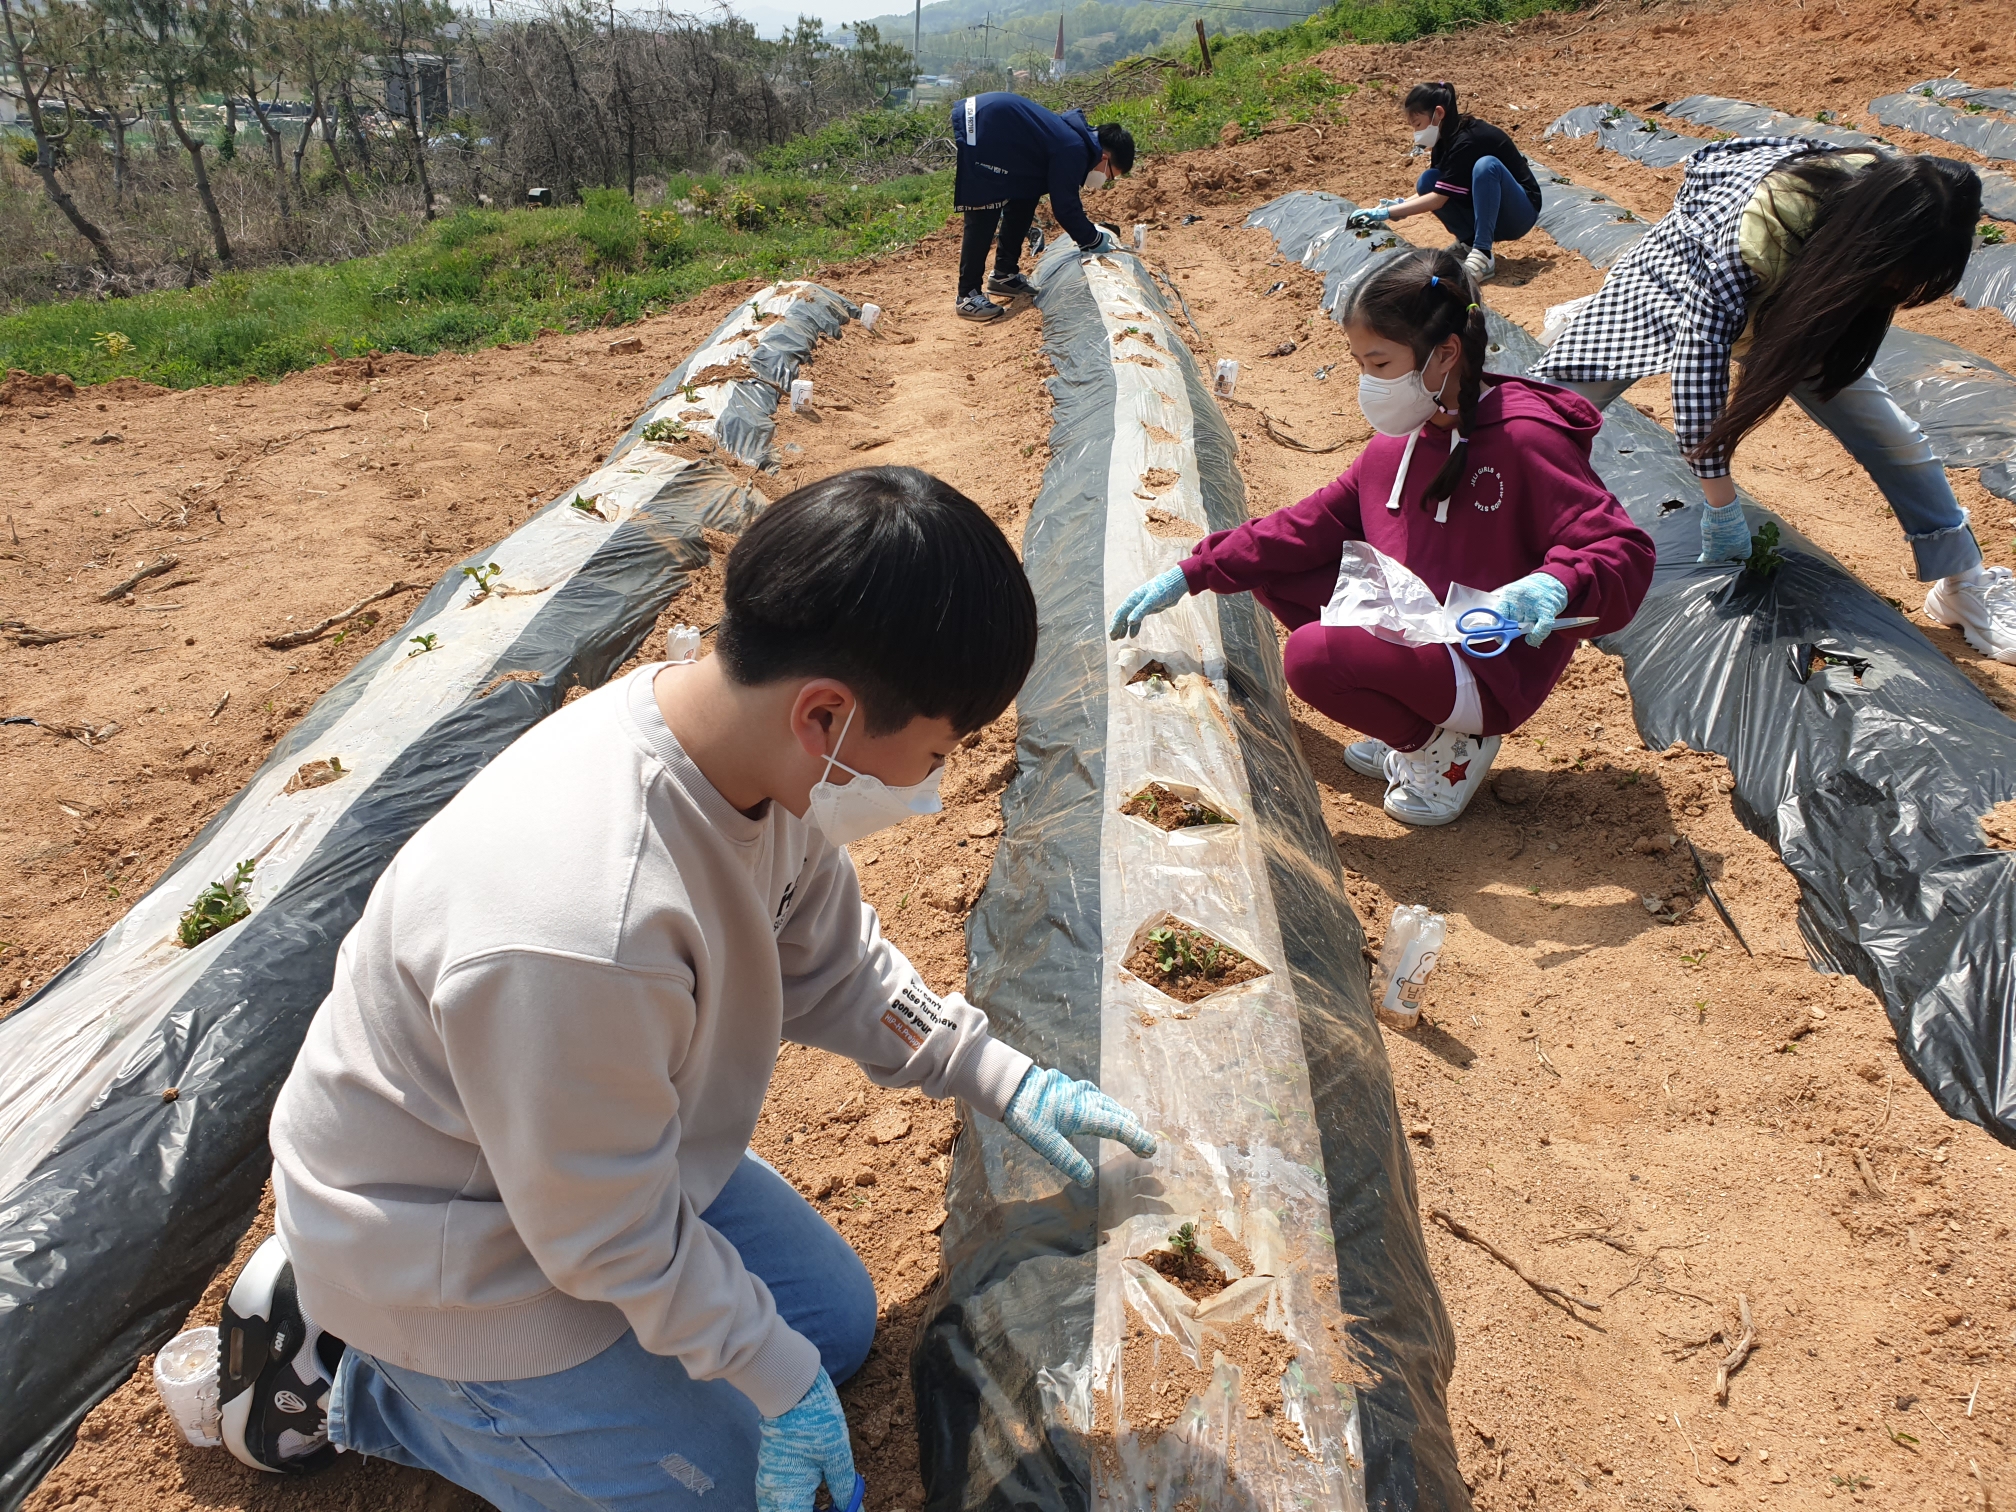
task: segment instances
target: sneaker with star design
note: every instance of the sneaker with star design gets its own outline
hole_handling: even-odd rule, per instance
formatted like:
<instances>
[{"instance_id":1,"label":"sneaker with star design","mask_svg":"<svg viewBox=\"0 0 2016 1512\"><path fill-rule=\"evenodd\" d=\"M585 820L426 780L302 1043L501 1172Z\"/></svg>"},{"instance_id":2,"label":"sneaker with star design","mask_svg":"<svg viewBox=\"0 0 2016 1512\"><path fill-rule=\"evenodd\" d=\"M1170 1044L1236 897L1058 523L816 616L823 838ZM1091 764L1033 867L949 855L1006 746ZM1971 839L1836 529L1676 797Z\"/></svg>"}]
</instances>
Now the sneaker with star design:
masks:
<instances>
[{"instance_id":1,"label":"sneaker with star design","mask_svg":"<svg viewBox=\"0 0 2016 1512\"><path fill-rule=\"evenodd\" d=\"M1426 827L1446 825L1461 815L1483 783L1502 742L1499 736L1479 737L1438 726L1426 744L1414 751L1391 750L1386 760L1387 791L1382 805L1389 815L1405 824Z\"/></svg>"}]
</instances>

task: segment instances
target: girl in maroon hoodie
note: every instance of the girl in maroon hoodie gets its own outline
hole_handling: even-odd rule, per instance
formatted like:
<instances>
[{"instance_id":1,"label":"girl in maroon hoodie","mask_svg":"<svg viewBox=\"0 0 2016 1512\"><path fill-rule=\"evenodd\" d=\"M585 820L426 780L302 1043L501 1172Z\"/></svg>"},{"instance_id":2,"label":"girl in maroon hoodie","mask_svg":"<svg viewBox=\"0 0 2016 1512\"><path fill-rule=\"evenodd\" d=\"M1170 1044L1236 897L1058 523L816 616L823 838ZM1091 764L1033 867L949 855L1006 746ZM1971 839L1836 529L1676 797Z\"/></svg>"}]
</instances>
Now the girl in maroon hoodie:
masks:
<instances>
[{"instance_id":1,"label":"girl in maroon hoodie","mask_svg":"<svg viewBox=\"0 0 2016 1512\"><path fill-rule=\"evenodd\" d=\"M1175 605L1187 592L1251 592L1292 631L1284 651L1286 681L1310 705L1371 737L1346 748L1352 769L1387 781L1385 811L1405 823L1438 826L1458 817L1481 784L1505 734L1523 724L1541 705L1574 654L1573 636L1553 631L1557 618L1593 616L1575 635L1614 633L1633 618L1651 582L1655 548L1596 476L1589 459L1599 413L1577 394L1526 378L1485 372L1486 328L1473 283L1452 252L1417 250L1390 259L1359 286L1346 310L1345 330L1361 372L1359 402L1378 434L1341 478L1293 506L1206 537L1187 560L1131 593L1110 622L1113 639L1135 633L1146 615ZM1492 605L1528 630L1500 656L1472 657L1453 644L1403 645L1356 626L1321 623L1339 585L1341 553L1361 541L1402 564L1444 601L1452 582L1492 591Z\"/></svg>"}]
</instances>

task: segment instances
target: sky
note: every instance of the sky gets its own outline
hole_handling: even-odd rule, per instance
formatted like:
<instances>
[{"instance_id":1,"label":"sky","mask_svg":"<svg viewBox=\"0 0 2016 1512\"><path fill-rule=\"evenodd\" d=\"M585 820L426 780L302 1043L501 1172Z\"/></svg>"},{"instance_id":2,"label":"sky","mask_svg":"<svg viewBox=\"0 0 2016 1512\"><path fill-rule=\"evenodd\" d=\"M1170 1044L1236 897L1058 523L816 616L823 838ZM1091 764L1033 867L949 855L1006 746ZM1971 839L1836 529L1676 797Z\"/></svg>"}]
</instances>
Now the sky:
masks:
<instances>
[{"instance_id":1,"label":"sky","mask_svg":"<svg viewBox=\"0 0 2016 1512\"><path fill-rule=\"evenodd\" d=\"M735 0L727 7L756 25L764 36L775 36L781 28L793 25L801 13L817 16L830 27L843 23L887 14L899 7L900 0L804 0L800 3L781 0Z\"/></svg>"}]
</instances>

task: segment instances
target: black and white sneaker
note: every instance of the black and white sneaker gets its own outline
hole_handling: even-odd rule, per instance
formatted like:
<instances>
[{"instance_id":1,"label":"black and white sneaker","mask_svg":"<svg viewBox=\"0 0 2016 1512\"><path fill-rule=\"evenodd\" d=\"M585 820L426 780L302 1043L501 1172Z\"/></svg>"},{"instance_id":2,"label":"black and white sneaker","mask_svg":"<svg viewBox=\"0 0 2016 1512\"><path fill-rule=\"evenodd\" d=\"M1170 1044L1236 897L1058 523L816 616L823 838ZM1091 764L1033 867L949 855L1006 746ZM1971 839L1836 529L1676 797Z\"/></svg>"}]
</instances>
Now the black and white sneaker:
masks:
<instances>
[{"instance_id":1,"label":"black and white sneaker","mask_svg":"<svg viewBox=\"0 0 2016 1512\"><path fill-rule=\"evenodd\" d=\"M957 298L954 312L961 318L982 322L992 321L1003 317L1007 312L977 289Z\"/></svg>"},{"instance_id":2,"label":"black and white sneaker","mask_svg":"<svg viewBox=\"0 0 2016 1512\"><path fill-rule=\"evenodd\" d=\"M986 287L987 293L1017 297L1035 298L1037 291L1035 286L1019 272L1007 275L995 274L988 277Z\"/></svg>"},{"instance_id":3,"label":"black and white sneaker","mask_svg":"<svg viewBox=\"0 0 2016 1512\"><path fill-rule=\"evenodd\" d=\"M233 1455L251 1468L278 1473L307 1473L324 1468L337 1454L327 1438L328 1396L345 1345L307 1320L298 1303L293 1267L277 1236L267 1238L237 1276L226 1299L219 1330L219 1389L223 1441Z\"/></svg>"}]
</instances>

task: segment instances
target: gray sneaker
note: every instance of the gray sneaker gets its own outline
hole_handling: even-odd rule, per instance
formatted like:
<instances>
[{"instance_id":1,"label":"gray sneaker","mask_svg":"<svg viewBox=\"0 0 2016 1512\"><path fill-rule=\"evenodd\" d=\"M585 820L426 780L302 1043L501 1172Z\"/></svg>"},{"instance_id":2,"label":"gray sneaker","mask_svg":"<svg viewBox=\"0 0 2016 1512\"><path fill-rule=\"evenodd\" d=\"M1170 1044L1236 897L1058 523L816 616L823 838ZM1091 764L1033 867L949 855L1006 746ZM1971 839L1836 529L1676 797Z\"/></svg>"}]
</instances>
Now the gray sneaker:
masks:
<instances>
[{"instance_id":1,"label":"gray sneaker","mask_svg":"<svg viewBox=\"0 0 2016 1512\"><path fill-rule=\"evenodd\" d=\"M1000 318L1006 313L1001 306L986 297L982 292L975 290L959 298L955 305L956 314L961 318L981 322L991 321Z\"/></svg>"},{"instance_id":2,"label":"gray sneaker","mask_svg":"<svg viewBox=\"0 0 2016 1512\"><path fill-rule=\"evenodd\" d=\"M993 274L986 281L987 293L1016 297L1035 298L1037 290L1020 272L1006 275Z\"/></svg>"}]
</instances>

